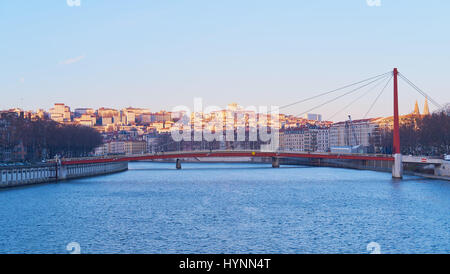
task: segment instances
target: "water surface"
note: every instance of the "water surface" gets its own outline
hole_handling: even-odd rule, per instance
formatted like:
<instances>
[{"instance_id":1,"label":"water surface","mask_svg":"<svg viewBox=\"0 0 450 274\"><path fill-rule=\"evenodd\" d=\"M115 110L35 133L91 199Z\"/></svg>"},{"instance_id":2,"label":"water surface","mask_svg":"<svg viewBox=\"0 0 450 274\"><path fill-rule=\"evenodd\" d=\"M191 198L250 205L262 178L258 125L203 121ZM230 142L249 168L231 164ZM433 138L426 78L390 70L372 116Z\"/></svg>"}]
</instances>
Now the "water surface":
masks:
<instances>
[{"instance_id":1,"label":"water surface","mask_svg":"<svg viewBox=\"0 0 450 274\"><path fill-rule=\"evenodd\" d=\"M130 163L128 171L111 175L73 180L59 183L0 190L0 253L68 253L65 246L71 242L80 243L81 253L367 253L367 243L378 242L382 253L450 253L450 182L407 176L401 181L393 180L389 173L320 167L286 166L276 169L264 164L223 164L183 163L183 170L175 170L175 163Z\"/></svg>"}]
</instances>

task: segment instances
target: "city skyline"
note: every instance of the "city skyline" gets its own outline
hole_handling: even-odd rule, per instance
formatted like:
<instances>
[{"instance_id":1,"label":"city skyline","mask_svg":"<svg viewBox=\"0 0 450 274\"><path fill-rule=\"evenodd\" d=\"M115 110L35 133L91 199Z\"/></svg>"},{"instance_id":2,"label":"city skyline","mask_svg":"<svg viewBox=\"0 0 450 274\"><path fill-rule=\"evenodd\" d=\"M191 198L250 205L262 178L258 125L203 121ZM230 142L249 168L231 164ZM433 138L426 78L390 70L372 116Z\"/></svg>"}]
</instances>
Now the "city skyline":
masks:
<instances>
[{"instance_id":1,"label":"city skyline","mask_svg":"<svg viewBox=\"0 0 450 274\"><path fill-rule=\"evenodd\" d=\"M19 107L15 107L7 109L0 109L0 112L16 112L21 111L28 113L38 114L43 111L51 119L51 111L58 105L68 108L68 113L73 116L68 116L72 119L74 114L76 116L78 110L92 110L96 115L100 111L115 111L138 110L144 113L183 113L183 111L173 111L173 109L160 109L156 110L144 107L129 106L117 108L103 106L96 108L88 106L78 107L73 107L62 102L52 104L54 106L47 109L43 108L31 109L24 109ZM323 114L316 112L306 112L301 115L295 115L282 112L279 112L280 115L292 116L292 117L310 120L314 120L328 122L339 122L343 120L329 119L323 119ZM405 115L413 113L420 114L430 114L430 108L427 99L425 98L422 105L419 100L415 101L414 107L402 114ZM233 109L233 106L245 109L246 107L234 102L222 106L213 106L221 108L221 111ZM263 114L265 113L270 114L270 106L263 106L263 109L267 108L267 112L261 111L255 112ZM208 114L216 111L202 111L212 106L205 106L200 113ZM393 115L386 115L384 116L373 116L369 118L389 117ZM191 113L195 113L195 107L191 107ZM448 104L445 104L442 109L448 108ZM254 106L248 106L250 109L254 108L259 109ZM190 106L183 106L188 108Z\"/></svg>"},{"instance_id":2,"label":"city skyline","mask_svg":"<svg viewBox=\"0 0 450 274\"><path fill-rule=\"evenodd\" d=\"M26 1L10 1L0 3L0 23L11 26L4 31L4 43L0 44L1 57L8 66L1 69L0 78L3 99L0 103L0 109L19 107L25 109L50 108L53 102L63 102L74 107L102 107L120 108L131 106L169 110L176 105L189 105L194 97L203 97L206 104L220 106L224 103L237 101L245 105L281 105L397 67L420 87L442 104L450 101L447 89L445 68L450 56L448 50L450 42L445 33L447 26L445 7L450 3L435 1L382 1L381 6L371 6L362 0L344 2L328 2L326 6L315 2L284 1L284 6L269 1L220 3L180 1L176 3L139 1L132 6L117 2L81 1L81 6L70 6L64 1L30 3ZM423 105L423 98L411 97L411 89L400 83L400 113L408 113L416 98ZM385 116L392 113L392 106L380 102L391 102L391 92L387 91L380 98L371 116ZM362 100L352 111L352 116L361 117L377 94L373 91L371 99ZM286 113L294 115L316 103L312 102L286 109ZM337 106L328 106L319 110L325 119L337 110ZM433 13L433 17L422 17L427 11ZM335 120L343 120L347 115L343 113Z\"/></svg>"}]
</instances>

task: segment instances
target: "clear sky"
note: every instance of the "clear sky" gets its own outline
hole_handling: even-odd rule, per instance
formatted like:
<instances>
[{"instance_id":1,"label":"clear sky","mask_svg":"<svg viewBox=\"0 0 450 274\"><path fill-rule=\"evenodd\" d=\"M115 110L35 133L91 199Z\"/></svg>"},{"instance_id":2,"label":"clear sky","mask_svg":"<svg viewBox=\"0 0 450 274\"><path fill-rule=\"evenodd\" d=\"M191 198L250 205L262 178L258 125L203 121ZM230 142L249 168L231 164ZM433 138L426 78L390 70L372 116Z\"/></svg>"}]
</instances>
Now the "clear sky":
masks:
<instances>
[{"instance_id":1,"label":"clear sky","mask_svg":"<svg viewBox=\"0 0 450 274\"><path fill-rule=\"evenodd\" d=\"M225 106L233 101L245 105L281 105L391 70L395 65L407 77L442 104L450 101L450 90L448 85L450 56L450 0L381 0L381 6L371 6L364 0L307 0L132 0L81 0L81 6L69 6L66 0L0 0L0 109L19 107L27 109L50 108L54 102L62 102L72 107L145 107L155 111L181 105L192 107L194 97L202 97L205 105ZM401 113L411 112L417 98L422 109L424 99L404 85L400 85ZM334 119L344 119L346 114L352 114L355 119L363 116L380 89L376 90ZM392 92L390 87L379 100L371 116L392 114ZM327 118L350 100L343 99L337 103L317 110ZM288 108L284 112L297 114L321 102L317 100Z\"/></svg>"}]
</instances>

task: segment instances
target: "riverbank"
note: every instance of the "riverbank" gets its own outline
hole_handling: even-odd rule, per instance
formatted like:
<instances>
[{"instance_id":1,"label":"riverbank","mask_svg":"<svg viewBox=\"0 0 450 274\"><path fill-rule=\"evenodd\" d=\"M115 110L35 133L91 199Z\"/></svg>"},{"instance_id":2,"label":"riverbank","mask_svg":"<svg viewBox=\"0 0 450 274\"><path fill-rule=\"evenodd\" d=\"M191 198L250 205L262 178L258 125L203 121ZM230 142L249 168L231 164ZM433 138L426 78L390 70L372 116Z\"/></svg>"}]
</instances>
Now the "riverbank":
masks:
<instances>
[{"instance_id":1,"label":"riverbank","mask_svg":"<svg viewBox=\"0 0 450 274\"><path fill-rule=\"evenodd\" d=\"M57 166L53 164L48 164L24 166L10 166L0 167L0 188L5 188L52 182L61 180L65 180L110 174L127 170L128 168L128 162L112 162L110 163L103 163L81 164L67 165Z\"/></svg>"}]
</instances>

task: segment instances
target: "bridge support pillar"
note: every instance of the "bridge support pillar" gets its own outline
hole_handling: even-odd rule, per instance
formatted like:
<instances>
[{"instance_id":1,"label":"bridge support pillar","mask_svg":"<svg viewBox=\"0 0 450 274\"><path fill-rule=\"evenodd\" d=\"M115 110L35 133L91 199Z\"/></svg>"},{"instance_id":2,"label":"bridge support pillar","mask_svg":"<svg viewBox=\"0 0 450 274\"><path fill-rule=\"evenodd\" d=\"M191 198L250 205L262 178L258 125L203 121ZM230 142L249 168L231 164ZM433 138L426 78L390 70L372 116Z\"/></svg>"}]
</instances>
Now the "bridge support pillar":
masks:
<instances>
[{"instance_id":1,"label":"bridge support pillar","mask_svg":"<svg viewBox=\"0 0 450 274\"><path fill-rule=\"evenodd\" d=\"M280 166L279 162L279 158L275 157L272 157L272 167L275 168L279 168Z\"/></svg>"},{"instance_id":2,"label":"bridge support pillar","mask_svg":"<svg viewBox=\"0 0 450 274\"><path fill-rule=\"evenodd\" d=\"M181 161L182 160L178 159L176 161L176 169L181 169Z\"/></svg>"},{"instance_id":3,"label":"bridge support pillar","mask_svg":"<svg viewBox=\"0 0 450 274\"><path fill-rule=\"evenodd\" d=\"M450 163L448 163L444 161L442 164L439 164L435 165L434 171L434 175L438 176L449 177L450 177Z\"/></svg>"},{"instance_id":4,"label":"bridge support pillar","mask_svg":"<svg viewBox=\"0 0 450 274\"><path fill-rule=\"evenodd\" d=\"M394 162L392 166L392 177L395 178L401 179L403 175L402 155L403 154L396 153L398 154L394 154Z\"/></svg>"},{"instance_id":5,"label":"bridge support pillar","mask_svg":"<svg viewBox=\"0 0 450 274\"><path fill-rule=\"evenodd\" d=\"M58 165L57 168L56 178L57 182L59 180L63 180L67 179L67 166L63 165Z\"/></svg>"}]
</instances>

